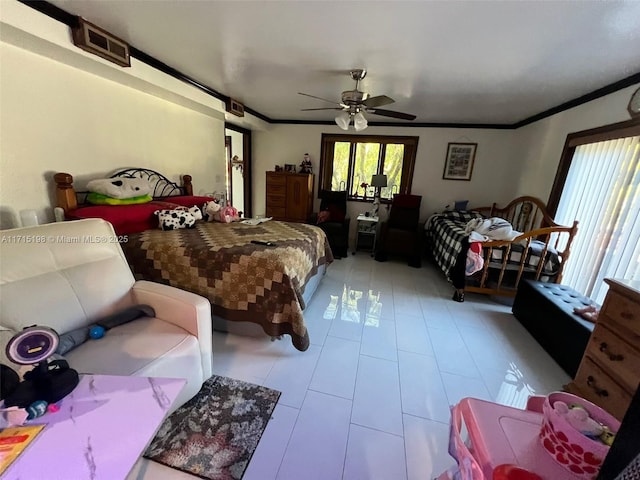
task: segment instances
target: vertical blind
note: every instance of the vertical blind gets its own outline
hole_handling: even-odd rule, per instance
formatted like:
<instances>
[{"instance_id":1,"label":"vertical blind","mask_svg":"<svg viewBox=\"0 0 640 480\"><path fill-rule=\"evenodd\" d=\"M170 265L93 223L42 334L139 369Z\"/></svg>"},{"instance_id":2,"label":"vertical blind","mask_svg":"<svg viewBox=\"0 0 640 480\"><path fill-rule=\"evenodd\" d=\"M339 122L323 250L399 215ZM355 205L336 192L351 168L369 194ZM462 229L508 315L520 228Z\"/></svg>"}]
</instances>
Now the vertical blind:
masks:
<instances>
[{"instance_id":1,"label":"vertical blind","mask_svg":"<svg viewBox=\"0 0 640 480\"><path fill-rule=\"evenodd\" d=\"M563 282L599 303L603 301L607 288L603 278L620 278L628 280L640 280L640 194L640 135L588 144L576 147L559 204L556 217L560 224L569 224L578 219L578 232L573 242L570 257L564 269Z\"/></svg>"}]
</instances>

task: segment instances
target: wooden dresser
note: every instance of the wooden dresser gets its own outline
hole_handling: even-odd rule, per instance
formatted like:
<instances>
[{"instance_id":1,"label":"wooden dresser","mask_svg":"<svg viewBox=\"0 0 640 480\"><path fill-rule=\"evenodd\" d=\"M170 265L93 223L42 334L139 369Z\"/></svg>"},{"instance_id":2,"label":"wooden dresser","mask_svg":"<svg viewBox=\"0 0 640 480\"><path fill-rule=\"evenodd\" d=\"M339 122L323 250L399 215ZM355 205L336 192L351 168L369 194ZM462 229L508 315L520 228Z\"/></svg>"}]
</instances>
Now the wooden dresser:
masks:
<instances>
[{"instance_id":1,"label":"wooden dresser","mask_svg":"<svg viewBox=\"0 0 640 480\"><path fill-rule=\"evenodd\" d=\"M640 382L640 281L621 281L610 279L605 279L609 289L602 308L574 380L564 388L568 391L585 398L602 407L621 421Z\"/></svg>"},{"instance_id":2,"label":"wooden dresser","mask_svg":"<svg viewBox=\"0 0 640 480\"><path fill-rule=\"evenodd\" d=\"M282 172L266 172L266 216L279 220L295 222L306 222L312 213L313 203L313 186L314 178L313 174L305 174Z\"/></svg>"}]
</instances>

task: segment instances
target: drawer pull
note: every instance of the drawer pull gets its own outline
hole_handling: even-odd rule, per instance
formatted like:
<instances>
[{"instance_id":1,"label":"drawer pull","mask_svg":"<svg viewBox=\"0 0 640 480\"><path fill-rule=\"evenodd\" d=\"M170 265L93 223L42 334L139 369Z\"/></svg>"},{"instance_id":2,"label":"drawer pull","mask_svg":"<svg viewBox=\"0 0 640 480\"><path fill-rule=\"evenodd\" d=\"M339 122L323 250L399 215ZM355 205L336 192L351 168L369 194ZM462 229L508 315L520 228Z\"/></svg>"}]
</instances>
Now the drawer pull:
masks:
<instances>
[{"instance_id":1,"label":"drawer pull","mask_svg":"<svg viewBox=\"0 0 640 480\"><path fill-rule=\"evenodd\" d=\"M627 311L623 311L622 313L621 311L621 317L626 320L632 320L634 316L633 313Z\"/></svg>"},{"instance_id":2,"label":"drawer pull","mask_svg":"<svg viewBox=\"0 0 640 480\"><path fill-rule=\"evenodd\" d=\"M608 356L609 360L614 361L620 361L624 360L624 356L620 354L614 354L609 351L609 347L607 343L605 342L601 342L599 350L604 353Z\"/></svg>"},{"instance_id":3,"label":"drawer pull","mask_svg":"<svg viewBox=\"0 0 640 480\"><path fill-rule=\"evenodd\" d=\"M609 393L606 389L601 389L597 387L595 380L593 376L588 376L587 379L587 385L594 390L594 391L597 396L604 397L608 397Z\"/></svg>"}]
</instances>

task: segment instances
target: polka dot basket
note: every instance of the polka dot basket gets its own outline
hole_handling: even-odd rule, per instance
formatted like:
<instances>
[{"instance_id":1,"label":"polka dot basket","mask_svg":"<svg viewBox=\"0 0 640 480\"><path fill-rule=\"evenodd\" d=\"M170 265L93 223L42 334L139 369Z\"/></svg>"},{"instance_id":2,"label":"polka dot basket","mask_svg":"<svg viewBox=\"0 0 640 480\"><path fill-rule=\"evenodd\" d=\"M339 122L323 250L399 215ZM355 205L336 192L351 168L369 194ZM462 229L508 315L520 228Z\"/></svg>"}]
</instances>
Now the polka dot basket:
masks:
<instances>
[{"instance_id":1,"label":"polka dot basket","mask_svg":"<svg viewBox=\"0 0 640 480\"><path fill-rule=\"evenodd\" d=\"M608 453L609 447L603 443L589 438L581 433L568 423L564 416L557 413L551 406L557 401L562 401L569 405L574 403L582 405L593 419L606 426L613 432L617 432L621 423L600 407L580 397L564 392L555 392L548 395L543 404L543 419L541 431L539 435L543 447L556 462L574 474L576 478L588 480L595 479L604 459Z\"/></svg>"}]
</instances>

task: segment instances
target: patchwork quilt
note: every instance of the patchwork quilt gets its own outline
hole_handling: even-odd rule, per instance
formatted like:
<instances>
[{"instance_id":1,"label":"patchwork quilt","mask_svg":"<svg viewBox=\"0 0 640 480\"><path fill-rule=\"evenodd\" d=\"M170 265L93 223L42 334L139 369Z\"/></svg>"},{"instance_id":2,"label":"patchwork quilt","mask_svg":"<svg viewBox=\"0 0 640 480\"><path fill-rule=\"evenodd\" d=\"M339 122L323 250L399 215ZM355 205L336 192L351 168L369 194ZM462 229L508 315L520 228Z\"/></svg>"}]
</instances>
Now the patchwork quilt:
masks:
<instances>
[{"instance_id":1,"label":"patchwork quilt","mask_svg":"<svg viewBox=\"0 0 640 480\"><path fill-rule=\"evenodd\" d=\"M289 334L295 347L302 352L309 347L309 339L302 312L305 306L302 296L307 281L318 272L318 268L333 261L333 256L324 232L315 226L296 223L270 221L256 225L247 225L239 223L197 222L196 228L167 231L157 229L129 235L129 241L121 245L136 278L167 284L204 296L210 300L213 314L232 321L248 321L260 324L269 336ZM253 244L252 240L271 242L272 246Z\"/></svg>"}]
</instances>

